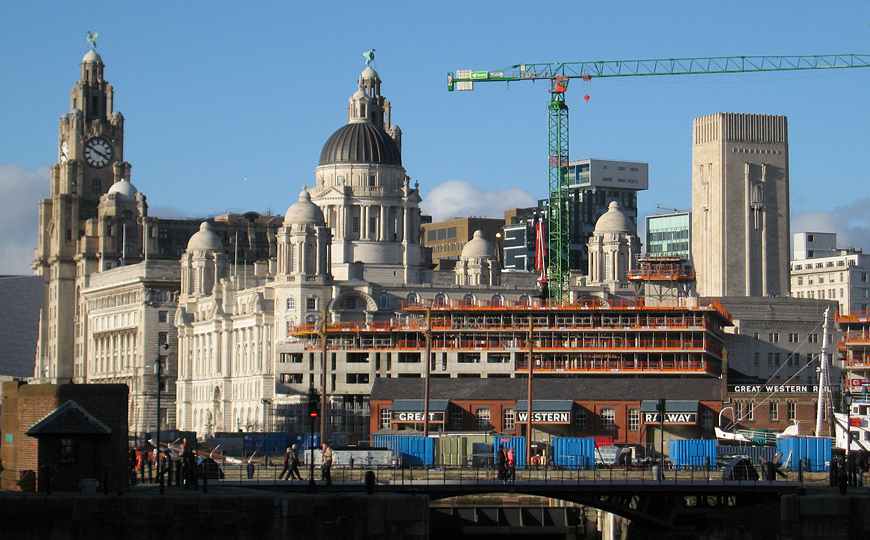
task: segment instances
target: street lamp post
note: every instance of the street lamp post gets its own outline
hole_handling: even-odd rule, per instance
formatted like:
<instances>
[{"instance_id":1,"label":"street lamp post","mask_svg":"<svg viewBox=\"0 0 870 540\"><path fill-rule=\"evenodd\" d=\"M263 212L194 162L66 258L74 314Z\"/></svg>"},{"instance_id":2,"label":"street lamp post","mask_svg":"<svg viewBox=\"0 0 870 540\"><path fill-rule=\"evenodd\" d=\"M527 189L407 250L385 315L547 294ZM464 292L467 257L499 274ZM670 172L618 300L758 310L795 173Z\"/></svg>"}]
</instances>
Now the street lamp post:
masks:
<instances>
[{"instance_id":1,"label":"street lamp post","mask_svg":"<svg viewBox=\"0 0 870 540\"><path fill-rule=\"evenodd\" d=\"M843 393L843 404L846 411L846 417L847 419L845 429L846 427L846 460L847 472L849 480L849 485L854 486L855 482L854 474L855 470L854 464L852 459L851 446L852 441L851 426L851 406L853 402L853 396L849 393Z\"/></svg>"},{"instance_id":2,"label":"street lamp post","mask_svg":"<svg viewBox=\"0 0 870 540\"><path fill-rule=\"evenodd\" d=\"M320 409L320 398L313 384L308 391L308 410L311 423L310 438L310 446L311 454L309 468L309 478L308 493L315 493L317 490L314 475L314 451L315 447L314 443L315 425Z\"/></svg>"},{"instance_id":3,"label":"street lamp post","mask_svg":"<svg viewBox=\"0 0 870 540\"><path fill-rule=\"evenodd\" d=\"M165 492L164 480L161 469L160 434L160 415L161 393L161 388L162 364L163 358L158 353L154 366L154 372L156 376L157 396L156 403L156 426L155 449L155 455L157 471L157 475L159 484L159 492L162 496ZM168 343L163 343L160 347L164 350L168 349Z\"/></svg>"}]
</instances>

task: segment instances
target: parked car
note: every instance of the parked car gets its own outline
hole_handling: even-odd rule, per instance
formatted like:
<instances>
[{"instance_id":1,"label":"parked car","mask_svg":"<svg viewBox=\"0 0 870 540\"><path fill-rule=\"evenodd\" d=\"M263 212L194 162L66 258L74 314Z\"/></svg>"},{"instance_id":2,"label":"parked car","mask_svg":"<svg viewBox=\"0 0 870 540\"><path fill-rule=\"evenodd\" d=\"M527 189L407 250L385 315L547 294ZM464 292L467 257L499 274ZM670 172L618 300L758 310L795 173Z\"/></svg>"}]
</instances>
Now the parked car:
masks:
<instances>
[{"instance_id":1,"label":"parked car","mask_svg":"<svg viewBox=\"0 0 870 540\"><path fill-rule=\"evenodd\" d=\"M224 479L224 473L216 461L209 457L200 457L197 461L197 473L200 478L205 478L207 472L207 479Z\"/></svg>"}]
</instances>

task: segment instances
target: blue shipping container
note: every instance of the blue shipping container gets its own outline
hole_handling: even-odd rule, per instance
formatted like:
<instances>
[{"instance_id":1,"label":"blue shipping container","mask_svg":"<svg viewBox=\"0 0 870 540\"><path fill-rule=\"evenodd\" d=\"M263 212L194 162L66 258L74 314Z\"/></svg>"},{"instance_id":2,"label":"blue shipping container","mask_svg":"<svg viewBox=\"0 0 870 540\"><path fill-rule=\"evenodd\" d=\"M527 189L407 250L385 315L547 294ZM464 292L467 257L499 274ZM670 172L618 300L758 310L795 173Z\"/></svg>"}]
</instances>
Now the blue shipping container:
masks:
<instances>
[{"instance_id":1,"label":"blue shipping container","mask_svg":"<svg viewBox=\"0 0 870 540\"><path fill-rule=\"evenodd\" d=\"M497 463L497 453L500 446L504 446L506 451L509 448L514 448L515 455L517 464L516 463L517 468L526 468L526 441L525 437L517 436L493 436L492 440L493 444L493 463Z\"/></svg>"},{"instance_id":2,"label":"blue shipping container","mask_svg":"<svg viewBox=\"0 0 870 540\"><path fill-rule=\"evenodd\" d=\"M715 439L703 440L673 440L669 442L669 459L674 465L678 469L700 468L707 467L712 470L717 467L717 443Z\"/></svg>"},{"instance_id":3,"label":"blue shipping container","mask_svg":"<svg viewBox=\"0 0 870 540\"><path fill-rule=\"evenodd\" d=\"M434 463L434 439L420 436L375 435L372 438L373 447L384 447L390 449L394 455L401 457L403 465L412 466L432 466Z\"/></svg>"},{"instance_id":4,"label":"blue shipping container","mask_svg":"<svg viewBox=\"0 0 870 540\"><path fill-rule=\"evenodd\" d=\"M292 434L288 439L288 446L296 443L299 450L308 450L312 445L312 434L308 433ZM320 448L320 433L313 433L313 446Z\"/></svg>"},{"instance_id":5,"label":"blue shipping container","mask_svg":"<svg viewBox=\"0 0 870 540\"><path fill-rule=\"evenodd\" d=\"M805 470L817 472L828 470L832 456L832 443L830 438L820 437L793 437L777 439L776 451L782 453L782 464L788 463L788 468L796 470L798 461L803 461Z\"/></svg>"},{"instance_id":6,"label":"blue shipping container","mask_svg":"<svg viewBox=\"0 0 870 540\"><path fill-rule=\"evenodd\" d=\"M580 438L554 437L551 442L553 448L554 460L558 468L566 469L581 469L588 470L594 468L595 461L594 457L595 445L595 438Z\"/></svg>"},{"instance_id":7,"label":"blue shipping container","mask_svg":"<svg viewBox=\"0 0 870 540\"><path fill-rule=\"evenodd\" d=\"M283 453L288 445L288 435L285 433L263 433L245 433L243 447L245 452L249 453L266 454Z\"/></svg>"}]
</instances>

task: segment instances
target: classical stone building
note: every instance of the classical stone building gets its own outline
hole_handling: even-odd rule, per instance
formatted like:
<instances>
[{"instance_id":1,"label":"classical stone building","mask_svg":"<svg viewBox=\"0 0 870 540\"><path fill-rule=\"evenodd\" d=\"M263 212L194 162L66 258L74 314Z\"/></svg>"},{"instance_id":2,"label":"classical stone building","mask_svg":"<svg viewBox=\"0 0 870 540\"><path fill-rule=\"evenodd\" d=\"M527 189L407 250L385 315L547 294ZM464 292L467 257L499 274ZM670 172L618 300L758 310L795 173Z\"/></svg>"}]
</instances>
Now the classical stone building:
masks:
<instances>
[{"instance_id":1,"label":"classical stone building","mask_svg":"<svg viewBox=\"0 0 870 540\"><path fill-rule=\"evenodd\" d=\"M692 215L692 257L697 276L697 290L701 296L789 296L789 192L787 119L781 116L727 113L718 113L695 119L693 124Z\"/></svg>"},{"instance_id":2,"label":"classical stone building","mask_svg":"<svg viewBox=\"0 0 870 540\"><path fill-rule=\"evenodd\" d=\"M478 232L466 246L453 272L433 272L420 241L421 221L418 186L411 186L401 160L401 131L390 123L390 103L380 94L381 80L370 66L359 77L357 90L349 100L348 121L325 142L315 174L315 187L303 190L288 209L276 234L276 258L255 266L246 279L228 275L222 240L205 225L190 241L182 260L181 291L175 321L178 330L179 368L177 398L178 428L203 434L238 430L307 430L306 392L313 386L328 396L330 433L368 433L368 396L375 378L397 376L391 366L406 360L390 353L362 352L344 338L330 343L325 357L314 336L298 338L298 328L322 329L325 315L329 324L374 328L393 322L405 303L430 299L505 302L534 296L535 282L532 274L503 286L496 250ZM419 375L419 363L401 376Z\"/></svg>"},{"instance_id":3,"label":"classical stone building","mask_svg":"<svg viewBox=\"0 0 870 540\"><path fill-rule=\"evenodd\" d=\"M129 428L135 434L154 431L159 416L163 428L174 427L174 403L176 364L174 316L180 285L179 259L200 222L186 219L162 219L149 216L146 198L130 181L132 165L124 160L124 117L113 109L113 89L105 79L103 59L91 49L81 61L81 78L71 90L70 111L59 118L58 163L51 167L51 196L39 202L39 242L31 267L44 281L34 371L35 383L120 383L129 385ZM249 265L275 257L276 235L282 217L251 213L218 216L208 221L233 258L232 269L244 276ZM153 366L158 359L165 365L161 388L164 400L159 412L156 405L158 383Z\"/></svg>"}]
</instances>

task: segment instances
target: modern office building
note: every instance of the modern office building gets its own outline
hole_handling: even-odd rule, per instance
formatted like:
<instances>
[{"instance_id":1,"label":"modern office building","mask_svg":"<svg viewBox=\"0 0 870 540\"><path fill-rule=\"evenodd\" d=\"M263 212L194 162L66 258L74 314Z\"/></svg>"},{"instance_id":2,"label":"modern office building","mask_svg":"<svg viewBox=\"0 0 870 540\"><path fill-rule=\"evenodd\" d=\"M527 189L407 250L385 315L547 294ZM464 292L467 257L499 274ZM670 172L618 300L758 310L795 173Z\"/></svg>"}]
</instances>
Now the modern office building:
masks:
<instances>
[{"instance_id":1,"label":"modern office building","mask_svg":"<svg viewBox=\"0 0 870 540\"><path fill-rule=\"evenodd\" d=\"M465 218L456 218L435 222L422 224L423 233L422 242L424 247L430 249L432 261L435 265L435 270L451 270L453 266L458 261L467 242L473 238L475 231L480 231L485 239L495 245L497 250L497 256L501 259L501 248L503 241L503 232L504 220L491 218L469 217Z\"/></svg>"},{"instance_id":2,"label":"modern office building","mask_svg":"<svg viewBox=\"0 0 870 540\"><path fill-rule=\"evenodd\" d=\"M634 223L636 232L637 214L637 192L648 189L648 163L641 162L593 159L570 161L567 174L569 178L570 243L569 264L570 269L585 272L589 264L588 243L599 218L607 212L611 202L618 202L624 214ZM531 270L534 266L535 232L538 220L547 221L547 199L540 199L537 208L515 209L505 213L505 268Z\"/></svg>"},{"instance_id":3,"label":"modern office building","mask_svg":"<svg viewBox=\"0 0 870 540\"><path fill-rule=\"evenodd\" d=\"M691 261L691 222L692 216L691 212L676 212L671 214L659 214L646 217L646 254L650 256L679 257L687 261Z\"/></svg>"},{"instance_id":4,"label":"modern office building","mask_svg":"<svg viewBox=\"0 0 870 540\"><path fill-rule=\"evenodd\" d=\"M860 248L836 248L836 233L824 233L806 232L794 234L795 250L795 257L791 264L791 295L796 298L805 298L836 301L839 314L847 315L853 313L867 312L870 305L870 255L864 254Z\"/></svg>"},{"instance_id":5,"label":"modern office building","mask_svg":"<svg viewBox=\"0 0 870 540\"><path fill-rule=\"evenodd\" d=\"M728 113L718 113L694 119L693 126L692 179L692 259L697 275L697 292L703 296L789 296L789 184L787 119L783 116Z\"/></svg>"}]
</instances>

